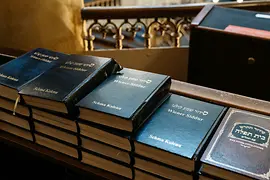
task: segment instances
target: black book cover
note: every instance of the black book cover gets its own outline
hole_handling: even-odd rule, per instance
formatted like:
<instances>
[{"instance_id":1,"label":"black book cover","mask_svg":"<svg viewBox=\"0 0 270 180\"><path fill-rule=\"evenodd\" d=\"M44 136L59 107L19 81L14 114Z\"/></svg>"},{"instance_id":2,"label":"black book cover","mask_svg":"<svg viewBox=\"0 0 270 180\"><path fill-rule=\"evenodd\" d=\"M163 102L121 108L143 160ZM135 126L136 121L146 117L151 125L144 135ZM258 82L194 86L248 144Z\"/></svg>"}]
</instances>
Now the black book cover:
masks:
<instances>
[{"instance_id":1,"label":"black book cover","mask_svg":"<svg viewBox=\"0 0 270 180\"><path fill-rule=\"evenodd\" d=\"M206 141L211 133L213 129L220 120L223 113L226 108L222 106L185 97L173 94L161 106L135 135L135 152L138 153L136 143L144 145L149 148L140 151L140 155L171 165L175 166L175 161L172 165L173 161L169 157L165 159L154 154L148 150L152 149L162 150L165 154L170 154L183 157L190 160L195 161L201 150L205 145ZM191 167L185 166L184 168L189 171L196 167ZM179 162L177 167L180 168Z\"/></svg>"},{"instance_id":2,"label":"black book cover","mask_svg":"<svg viewBox=\"0 0 270 180\"><path fill-rule=\"evenodd\" d=\"M17 92L21 87L37 77L57 64L58 62L67 57L67 55L60 53L41 48L37 48L23 55L0 66L0 90L1 88L0 96L11 99L12 100L16 100L17 96ZM11 95L10 92L7 88L14 89L14 91Z\"/></svg>"},{"instance_id":3,"label":"black book cover","mask_svg":"<svg viewBox=\"0 0 270 180\"><path fill-rule=\"evenodd\" d=\"M80 118L91 121L118 129L124 130L130 132L136 130L152 112L163 98L168 95L171 83L171 80L169 76L163 75L142 71L131 69L125 68L120 72L112 76L109 78L90 93L77 104L78 107L80 107L81 114ZM82 111L87 111L87 110L105 113L111 116L107 122L101 120L104 118L100 117L90 117L87 115L83 115ZM116 119L114 117L120 118L124 120L124 121L117 123L112 120ZM120 127L122 123L128 124L128 128Z\"/></svg>"},{"instance_id":4,"label":"black book cover","mask_svg":"<svg viewBox=\"0 0 270 180\"><path fill-rule=\"evenodd\" d=\"M54 105L45 107L42 103L36 103L31 105L38 107L55 111L66 113L73 115L78 115L78 110L74 106L78 101L90 92L100 83L104 80L115 71L119 70L120 67L113 59L90 56L74 55L70 55L67 59L57 66L51 69L28 84L19 92L27 103L27 96L31 98L36 97L44 100L44 102L59 102L62 106L62 104L66 106L61 109L55 108Z\"/></svg>"},{"instance_id":5,"label":"black book cover","mask_svg":"<svg viewBox=\"0 0 270 180\"><path fill-rule=\"evenodd\" d=\"M239 110L231 108L226 115L219 127L217 131L212 139L201 160L204 164L208 164L232 172L253 178L259 179L270 180L270 150L269 145L270 135L270 117L268 116L252 113L247 111Z\"/></svg>"}]
</instances>

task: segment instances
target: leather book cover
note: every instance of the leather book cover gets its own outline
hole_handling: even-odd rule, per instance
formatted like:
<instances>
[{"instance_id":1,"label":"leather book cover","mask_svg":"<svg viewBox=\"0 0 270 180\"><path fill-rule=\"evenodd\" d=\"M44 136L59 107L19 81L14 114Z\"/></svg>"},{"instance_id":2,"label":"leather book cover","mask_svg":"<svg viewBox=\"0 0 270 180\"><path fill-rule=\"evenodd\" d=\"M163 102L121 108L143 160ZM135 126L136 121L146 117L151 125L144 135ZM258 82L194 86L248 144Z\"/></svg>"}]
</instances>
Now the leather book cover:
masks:
<instances>
[{"instance_id":1,"label":"leather book cover","mask_svg":"<svg viewBox=\"0 0 270 180\"><path fill-rule=\"evenodd\" d=\"M61 53L48 50L47 49L37 48L23 55L0 66L0 85L2 85L15 89L19 90L19 88L34 79L48 70L54 66L60 61L66 58L69 55L66 55ZM1 96L5 96L3 95L1 94Z\"/></svg>"},{"instance_id":2,"label":"leather book cover","mask_svg":"<svg viewBox=\"0 0 270 180\"><path fill-rule=\"evenodd\" d=\"M171 80L169 76L158 74L142 71L126 68L125 68L117 74L113 75L95 89L84 98L77 104L78 107L92 110L105 113L125 119L133 122L136 129L153 109L151 105L153 101L155 101L154 105L156 106L166 95L169 91ZM144 115L139 114L145 110ZM150 106L146 108L146 106Z\"/></svg>"},{"instance_id":3,"label":"leather book cover","mask_svg":"<svg viewBox=\"0 0 270 180\"><path fill-rule=\"evenodd\" d=\"M195 158L200 147L204 142L210 132L213 125L219 120L225 109L225 107L218 105L193 99L178 95L172 94L167 101L164 102L161 106L135 135L135 141L146 145L155 148L177 155L182 156L186 158L191 159Z\"/></svg>"},{"instance_id":4,"label":"leather book cover","mask_svg":"<svg viewBox=\"0 0 270 180\"><path fill-rule=\"evenodd\" d=\"M211 141L204 154L201 160L203 163L208 164L233 172L253 178L259 179L270 180L270 150L269 145L270 135L270 117L246 111L231 108L227 113L214 136Z\"/></svg>"},{"instance_id":5,"label":"leather book cover","mask_svg":"<svg viewBox=\"0 0 270 180\"><path fill-rule=\"evenodd\" d=\"M90 56L74 55L70 55L68 58L57 66L54 67L37 78L22 88L19 94L44 99L65 103L68 112L73 112L75 107L74 106L78 101L90 92L100 83L105 79L114 71L117 64L113 59ZM57 109L54 110L57 111Z\"/></svg>"}]
</instances>

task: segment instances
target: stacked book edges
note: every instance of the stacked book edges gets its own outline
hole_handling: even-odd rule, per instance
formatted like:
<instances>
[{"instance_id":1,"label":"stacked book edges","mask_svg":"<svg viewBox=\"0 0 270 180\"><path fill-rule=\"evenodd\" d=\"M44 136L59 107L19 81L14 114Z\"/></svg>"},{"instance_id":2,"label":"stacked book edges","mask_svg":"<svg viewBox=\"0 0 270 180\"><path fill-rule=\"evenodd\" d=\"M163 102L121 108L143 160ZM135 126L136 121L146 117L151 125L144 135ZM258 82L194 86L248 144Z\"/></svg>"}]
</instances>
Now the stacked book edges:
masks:
<instances>
[{"instance_id":1,"label":"stacked book edges","mask_svg":"<svg viewBox=\"0 0 270 180\"><path fill-rule=\"evenodd\" d=\"M196 179L232 179L240 177L244 179L269 179L269 147L270 118L266 116L182 96L170 93L171 78L169 76L126 68L122 68L115 60L108 58L64 54L38 48L0 66L0 129L14 135L71 157L84 164L108 171L124 178L148 180L155 179L179 179L183 180Z\"/></svg>"}]
</instances>

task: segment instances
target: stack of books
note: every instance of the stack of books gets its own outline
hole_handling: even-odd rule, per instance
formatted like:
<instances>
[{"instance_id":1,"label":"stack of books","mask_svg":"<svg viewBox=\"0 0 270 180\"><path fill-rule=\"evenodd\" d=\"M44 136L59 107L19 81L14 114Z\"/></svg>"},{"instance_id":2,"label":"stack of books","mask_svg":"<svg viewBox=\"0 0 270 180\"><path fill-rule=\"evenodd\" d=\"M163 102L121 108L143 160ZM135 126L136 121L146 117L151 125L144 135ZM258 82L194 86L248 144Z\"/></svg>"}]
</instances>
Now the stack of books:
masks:
<instances>
[{"instance_id":1,"label":"stack of books","mask_svg":"<svg viewBox=\"0 0 270 180\"><path fill-rule=\"evenodd\" d=\"M223 116L223 112L227 109L225 107L177 95L172 94L169 99L165 101L165 102L147 122L136 134L134 141L135 145L135 168L168 179L177 179L190 180L194 178L199 168L197 162L207 145L209 140Z\"/></svg>"},{"instance_id":2,"label":"stack of books","mask_svg":"<svg viewBox=\"0 0 270 180\"><path fill-rule=\"evenodd\" d=\"M33 141L36 143L64 153L75 158L80 158L80 152L78 147L80 144L78 128L76 119L79 113L78 108L75 107L75 104L113 73L121 69L121 68L113 59L89 56L72 55L55 52L49 50L38 48L1 66L0 69L0 82L1 80L0 91L2 112L1 122L5 121L5 125L0 128L4 130Z\"/></svg>"},{"instance_id":3,"label":"stack of books","mask_svg":"<svg viewBox=\"0 0 270 180\"><path fill-rule=\"evenodd\" d=\"M168 98L171 80L168 76L125 68L118 73L111 76L104 82L80 101L77 105L80 111L79 120L79 125L81 129L82 149L82 162L88 164L99 167L131 179L134 175L133 166L134 161L131 155L134 149L131 139L139 127L143 125L146 119L160 106L162 102Z\"/></svg>"},{"instance_id":4,"label":"stack of books","mask_svg":"<svg viewBox=\"0 0 270 180\"><path fill-rule=\"evenodd\" d=\"M269 179L269 162L270 117L228 107L217 104L170 93L171 80L169 76L126 68L122 68L115 60L108 58L64 54L40 48L29 52L0 66L0 129L40 145L70 156L84 164L108 171L122 177L139 180L170 179L190 180L195 179Z\"/></svg>"},{"instance_id":5,"label":"stack of books","mask_svg":"<svg viewBox=\"0 0 270 180\"><path fill-rule=\"evenodd\" d=\"M5 64L0 67L1 112L1 130L6 131L77 159L84 163L115 173L128 178L134 177L134 173L133 169L134 159L131 154L134 150L131 140L136 131L155 110L168 98L171 81L169 76L125 68L123 70L120 65L112 59L91 56L69 55L38 48Z\"/></svg>"},{"instance_id":6,"label":"stack of books","mask_svg":"<svg viewBox=\"0 0 270 180\"><path fill-rule=\"evenodd\" d=\"M217 130L201 159L202 164L200 172L200 179L257 179L266 180L270 179L270 151L269 147L270 135L270 117L246 111L230 108L221 124Z\"/></svg>"},{"instance_id":7,"label":"stack of books","mask_svg":"<svg viewBox=\"0 0 270 180\"><path fill-rule=\"evenodd\" d=\"M29 140L34 140L33 132L33 125L30 111L29 107L22 102L18 93L23 86L48 70L57 64L59 59L62 59L64 55L63 54L50 51L50 57L46 58L44 57L49 51L42 49L36 49L16 59L10 61L6 63L0 67L0 101L1 125L0 127L1 129ZM17 112L14 117L15 108Z\"/></svg>"}]
</instances>

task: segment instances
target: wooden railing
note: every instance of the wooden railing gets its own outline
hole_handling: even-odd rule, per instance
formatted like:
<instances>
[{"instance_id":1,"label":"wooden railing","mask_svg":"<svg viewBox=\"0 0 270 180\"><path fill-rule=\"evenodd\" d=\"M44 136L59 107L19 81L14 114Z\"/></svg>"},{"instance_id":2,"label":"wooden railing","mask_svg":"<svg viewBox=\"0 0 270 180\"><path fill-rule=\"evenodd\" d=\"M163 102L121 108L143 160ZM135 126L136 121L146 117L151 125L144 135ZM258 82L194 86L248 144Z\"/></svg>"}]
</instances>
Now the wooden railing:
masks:
<instances>
[{"instance_id":1,"label":"wooden railing","mask_svg":"<svg viewBox=\"0 0 270 180\"><path fill-rule=\"evenodd\" d=\"M144 7L137 6L131 7L86 7L81 10L82 18L84 22L85 28L84 41L85 39L85 50L90 51L97 49L98 45L107 43L108 47L117 49L143 47L144 48L150 48L158 46L163 46L180 47L184 41L188 42L189 32L189 26L192 20L206 4L188 4L183 5ZM270 1L249 1L241 3L232 2L217 3L217 5L225 7L244 9L265 12L270 12Z\"/></svg>"},{"instance_id":2,"label":"wooden railing","mask_svg":"<svg viewBox=\"0 0 270 180\"><path fill-rule=\"evenodd\" d=\"M84 7L88 7L103 6L120 6L121 4L121 0L96 0L88 2L87 1L84 5L86 6Z\"/></svg>"}]
</instances>

